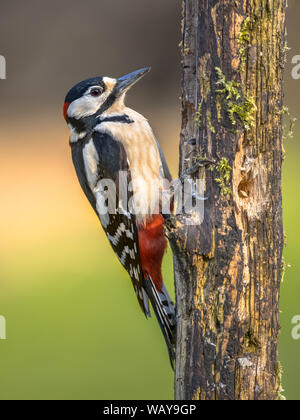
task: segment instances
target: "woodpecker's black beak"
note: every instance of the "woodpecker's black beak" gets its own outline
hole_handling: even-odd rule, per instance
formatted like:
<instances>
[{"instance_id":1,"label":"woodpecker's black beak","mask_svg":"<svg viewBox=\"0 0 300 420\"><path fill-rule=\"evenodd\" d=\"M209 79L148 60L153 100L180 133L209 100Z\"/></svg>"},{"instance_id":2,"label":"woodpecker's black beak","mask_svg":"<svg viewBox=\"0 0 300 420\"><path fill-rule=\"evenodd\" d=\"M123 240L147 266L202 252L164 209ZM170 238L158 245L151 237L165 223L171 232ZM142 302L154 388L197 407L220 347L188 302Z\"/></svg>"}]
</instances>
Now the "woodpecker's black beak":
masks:
<instances>
[{"instance_id":1,"label":"woodpecker's black beak","mask_svg":"<svg viewBox=\"0 0 300 420\"><path fill-rule=\"evenodd\" d=\"M117 81L117 83L115 87L117 95L119 96L127 91L136 83L146 74L152 69L148 67L136 71L121 77Z\"/></svg>"}]
</instances>

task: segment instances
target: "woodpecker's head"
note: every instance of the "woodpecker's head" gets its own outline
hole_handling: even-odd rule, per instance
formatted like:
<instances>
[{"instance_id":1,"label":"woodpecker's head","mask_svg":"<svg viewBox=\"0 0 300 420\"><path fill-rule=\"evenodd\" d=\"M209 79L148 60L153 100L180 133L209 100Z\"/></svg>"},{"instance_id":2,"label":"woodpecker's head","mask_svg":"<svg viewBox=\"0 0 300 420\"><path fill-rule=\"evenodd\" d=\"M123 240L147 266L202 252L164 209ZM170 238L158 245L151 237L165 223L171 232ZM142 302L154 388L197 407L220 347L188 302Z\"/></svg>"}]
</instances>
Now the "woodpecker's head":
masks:
<instances>
[{"instance_id":1,"label":"woodpecker's head","mask_svg":"<svg viewBox=\"0 0 300 420\"><path fill-rule=\"evenodd\" d=\"M150 68L144 68L117 79L106 77L96 77L81 82L77 84L70 90L66 96L63 108L64 117L68 123L72 124L85 119L87 123L93 119L99 117L111 108L120 109L124 106L124 98L127 91L148 72L150 71Z\"/></svg>"}]
</instances>

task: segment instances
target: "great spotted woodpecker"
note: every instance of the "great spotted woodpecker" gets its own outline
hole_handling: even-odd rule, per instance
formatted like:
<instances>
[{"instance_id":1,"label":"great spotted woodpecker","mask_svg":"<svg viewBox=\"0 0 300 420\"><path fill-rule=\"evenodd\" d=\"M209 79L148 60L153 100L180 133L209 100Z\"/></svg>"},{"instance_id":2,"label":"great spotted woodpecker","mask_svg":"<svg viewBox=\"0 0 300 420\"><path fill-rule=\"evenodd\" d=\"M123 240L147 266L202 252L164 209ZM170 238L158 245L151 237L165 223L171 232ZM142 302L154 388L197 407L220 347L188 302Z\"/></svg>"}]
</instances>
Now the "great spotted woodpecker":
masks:
<instances>
[{"instance_id":1,"label":"great spotted woodpecker","mask_svg":"<svg viewBox=\"0 0 300 420\"><path fill-rule=\"evenodd\" d=\"M173 367L175 353L175 334L176 322L174 306L162 279L161 269L162 261L167 245L163 230L164 218L160 209L160 197L155 188L156 185L162 190L164 178L171 181L171 176L161 149L147 120L140 114L125 106L124 101L126 92L151 69L144 68L117 79L106 77L95 77L76 84L67 94L64 102L63 113L70 130L70 143L73 161L79 182L87 198L98 216L113 250L130 276L140 305L147 318L150 317L149 298L165 339L168 349L170 360ZM107 202L107 191L99 185L105 179L113 180L115 186L113 190L116 195L116 208L111 211L103 212L103 204ZM123 203L119 196L121 173L126 175L127 184L131 187L128 192L128 203ZM132 204L129 210L128 205L130 199Z\"/></svg>"}]
</instances>

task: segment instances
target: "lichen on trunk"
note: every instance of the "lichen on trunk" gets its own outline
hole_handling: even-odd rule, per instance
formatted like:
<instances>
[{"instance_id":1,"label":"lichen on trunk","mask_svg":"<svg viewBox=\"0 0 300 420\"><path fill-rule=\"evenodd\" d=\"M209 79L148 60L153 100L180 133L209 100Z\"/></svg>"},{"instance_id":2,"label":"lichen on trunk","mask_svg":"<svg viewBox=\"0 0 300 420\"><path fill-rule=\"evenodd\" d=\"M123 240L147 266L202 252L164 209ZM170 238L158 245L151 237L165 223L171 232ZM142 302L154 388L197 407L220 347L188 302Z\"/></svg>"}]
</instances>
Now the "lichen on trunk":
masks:
<instances>
[{"instance_id":1,"label":"lichen on trunk","mask_svg":"<svg viewBox=\"0 0 300 420\"><path fill-rule=\"evenodd\" d=\"M281 182L282 148L282 81L284 62L286 0L184 0L183 5L182 75L182 125L180 147L180 174L193 165L195 156L203 156L217 163L212 167L201 167L195 177L204 177L206 198L203 223L199 226L188 226L185 215L177 216L176 225L167 232L173 250L178 318L175 399L238 400L278 399L281 391L277 348L279 329L279 297L283 240ZM196 137L196 146L186 141Z\"/></svg>"}]
</instances>

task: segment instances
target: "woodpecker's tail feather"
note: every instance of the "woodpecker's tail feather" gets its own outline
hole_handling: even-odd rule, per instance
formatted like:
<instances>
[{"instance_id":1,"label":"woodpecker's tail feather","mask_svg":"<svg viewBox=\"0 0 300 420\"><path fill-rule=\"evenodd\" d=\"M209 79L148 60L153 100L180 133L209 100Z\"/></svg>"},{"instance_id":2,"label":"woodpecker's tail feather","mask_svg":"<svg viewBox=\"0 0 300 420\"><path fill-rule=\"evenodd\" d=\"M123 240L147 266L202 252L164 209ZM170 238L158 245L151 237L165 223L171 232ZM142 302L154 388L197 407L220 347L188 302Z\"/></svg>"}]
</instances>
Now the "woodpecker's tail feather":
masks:
<instances>
[{"instance_id":1,"label":"woodpecker's tail feather","mask_svg":"<svg viewBox=\"0 0 300 420\"><path fill-rule=\"evenodd\" d=\"M163 334L168 350L171 365L174 370L175 353L176 337L176 321L175 308L173 303L165 286L163 285L161 292L158 292L150 276L146 275L144 287L150 300L157 319Z\"/></svg>"}]
</instances>

